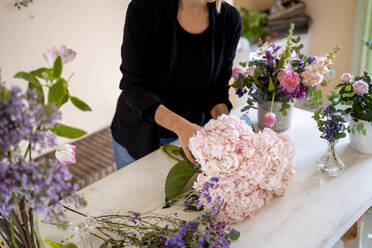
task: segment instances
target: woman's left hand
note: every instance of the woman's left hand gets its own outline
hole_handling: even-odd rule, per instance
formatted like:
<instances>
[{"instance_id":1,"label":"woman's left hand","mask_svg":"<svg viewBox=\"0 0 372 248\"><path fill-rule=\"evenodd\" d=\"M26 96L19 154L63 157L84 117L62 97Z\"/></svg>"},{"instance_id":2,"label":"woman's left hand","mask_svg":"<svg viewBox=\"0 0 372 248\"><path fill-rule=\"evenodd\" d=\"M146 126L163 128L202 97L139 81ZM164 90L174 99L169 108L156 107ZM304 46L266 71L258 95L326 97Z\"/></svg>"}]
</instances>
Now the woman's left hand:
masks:
<instances>
[{"instance_id":1,"label":"woman's left hand","mask_svg":"<svg viewBox=\"0 0 372 248\"><path fill-rule=\"evenodd\" d=\"M219 116L223 114L229 115L229 111L226 104L222 103L219 104L215 105L210 112L211 115L213 119L215 119Z\"/></svg>"}]
</instances>

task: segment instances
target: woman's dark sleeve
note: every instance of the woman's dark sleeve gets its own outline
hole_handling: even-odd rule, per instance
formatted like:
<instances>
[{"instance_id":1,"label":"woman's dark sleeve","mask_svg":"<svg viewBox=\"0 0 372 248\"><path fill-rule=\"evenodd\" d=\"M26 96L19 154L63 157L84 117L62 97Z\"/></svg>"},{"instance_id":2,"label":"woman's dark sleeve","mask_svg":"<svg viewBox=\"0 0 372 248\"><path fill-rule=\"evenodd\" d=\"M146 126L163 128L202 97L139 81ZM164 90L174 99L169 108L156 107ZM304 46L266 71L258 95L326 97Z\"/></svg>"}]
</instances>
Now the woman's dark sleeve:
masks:
<instances>
[{"instance_id":1,"label":"woman's dark sleeve","mask_svg":"<svg viewBox=\"0 0 372 248\"><path fill-rule=\"evenodd\" d=\"M224 56L224 60L221 71L218 76L215 84L210 95L209 104L209 113L215 105L222 103L226 104L229 110L231 110L232 106L231 102L229 100L229 81L231 77L232 73L233 60L234 60L238 43L240 38L241 32L241 19L238 11L236 11L232 22L228 26L232 27L231 32L226 32L230 35L225 39L227 49Z\"/></svg>"},{"instance_id":2,"label":"woman's dark sleeve","mask_svg":"<svg viewBox=\"0 0 372 248\"><path fill-rule=\"evenodd\" d=\"M147 49L149 23L146 18L148 18L145 13L146 6L142 3L146 1L132 1L128 6L124 28L124 36L121 51L122 62L120 69L123 75L121 80L120 87L124 92L126 100L129 106L138 116L142 120L150 122L154 122L154 114L157 106L158 106L162 103L158 95L151 91L148 78L146 77L147 73L146 68L149 68L146 61L149 61Z\"/></svg>"}]
</instances>

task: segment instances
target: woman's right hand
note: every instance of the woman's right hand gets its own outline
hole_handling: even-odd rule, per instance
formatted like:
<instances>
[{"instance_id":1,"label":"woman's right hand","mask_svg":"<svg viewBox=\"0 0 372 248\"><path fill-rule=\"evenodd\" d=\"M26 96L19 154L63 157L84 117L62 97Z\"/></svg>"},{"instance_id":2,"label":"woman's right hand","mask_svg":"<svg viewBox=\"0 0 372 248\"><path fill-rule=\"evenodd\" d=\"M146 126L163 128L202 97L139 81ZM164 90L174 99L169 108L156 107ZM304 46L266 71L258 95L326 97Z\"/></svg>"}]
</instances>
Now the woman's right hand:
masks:
<instances>
[{"instance_id":1,"label":"woman's right hand","mask_svg":"<svg viewBox=\"0 0 372 248\"><path fill-rule=\"evenodd\" d=\"M159 105L155 112L155 116L154 118L156 123L165 128L177 134L180 143L184 151L186 156L192 163L196 165L197 163L191 153L189 147L189 140L201 127L197 125L192 123L180 116L170 110L163 105Z\"/></svg>"},{"instance_id":2,"label":"woman's right hand","mask_svg":"<svg viewBox=\"0 0 372 248\"><path fill-rule=\"evenodd\" d=\"M179 141L187 158L191 162L196 165L198 164L192 155L190 150L189 147L189 140L192 136L196 134L196 133L201 127L193 123L191 123L187 121L186 121L177 127L176 132Z\"/></svg>"}]
</instances>

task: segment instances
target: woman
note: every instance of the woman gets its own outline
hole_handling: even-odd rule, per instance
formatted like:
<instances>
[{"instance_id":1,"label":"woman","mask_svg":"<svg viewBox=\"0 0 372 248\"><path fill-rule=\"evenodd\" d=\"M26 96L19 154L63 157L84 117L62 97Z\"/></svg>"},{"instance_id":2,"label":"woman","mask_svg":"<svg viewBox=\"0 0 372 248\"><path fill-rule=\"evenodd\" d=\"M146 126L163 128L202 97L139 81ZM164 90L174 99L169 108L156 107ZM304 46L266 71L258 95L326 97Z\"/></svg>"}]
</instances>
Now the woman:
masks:
<instances>
[{"instance_id":1,"label":"woman","mask_svg":"<svg viewBox=\"0 0 372 248\"><path fill-rule=\"evenodd\" d=\"M241 25L240 15L236 9L228 4L218 0L132 0L127 11L122 49L122 63L120 68L123 75L120 84L121 94L118 100L116 112L111 126L113 138L113 147L117 167L120 168L159 148L161 143L169 143L177 137L189 160L196 164L189 150L188 145L189 138L203 125L210 119L229 112L231 105L228 99L228 82L231 76L232 64L240 35Z\"/></svg>"}]
</instances>

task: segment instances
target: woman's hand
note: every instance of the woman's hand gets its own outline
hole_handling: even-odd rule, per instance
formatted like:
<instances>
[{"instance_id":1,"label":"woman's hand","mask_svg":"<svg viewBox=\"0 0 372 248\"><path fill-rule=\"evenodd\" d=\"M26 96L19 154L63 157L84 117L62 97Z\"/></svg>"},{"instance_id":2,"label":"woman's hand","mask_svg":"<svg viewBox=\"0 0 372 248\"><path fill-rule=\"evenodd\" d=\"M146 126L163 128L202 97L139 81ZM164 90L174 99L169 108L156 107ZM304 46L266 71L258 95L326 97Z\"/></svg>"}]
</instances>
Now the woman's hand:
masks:
<instances>
[{"instance_id":1,"label":"woman's hand","mask_svg":"<svg viewBox=\"0 0 372 248\"><path fill-rule=\"evenodd\" d=\"M196 133L201 127L193 123L191 123L187 121L186 121L176 129L176 133L178 137L178 139L184 151L186 156L190 161L191 162L196 165L198 164L195 160L190 151L189 146L189 140L192 136L196 134Z\"/></svg>"},{"instance_id":2,"label":"woman's hand","mask_svg":"<svg viewBox=\"0 0 372 248\"><path fill-rule=\"evenodd\" d=\"M201 127L188 121L170 110L163 105L160 105L155 112L155 122L161 126L177 134L180 143L184 151L186 156L193 164L197 164L190 151L189 146L189 139L195 134L197 130L201 128Z\"/></svg>"},{"instance_id":3,"label":"woman's hand","mask_svg":"<svg viewBox=\"0 0 372 248\"><path fill-rule=\"evenodd\" d=\"M228 109L226 105L227 104L221 103L216 105L215 105L210 112L213 119L217 119L217 117L223 114L224 114L228 115L229 113Z\"/></svg>"}]
</instances>

